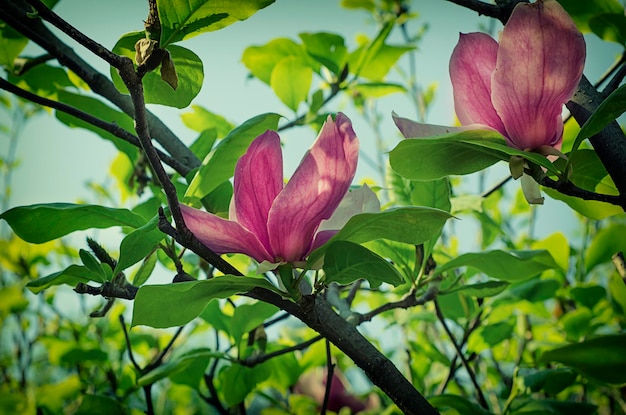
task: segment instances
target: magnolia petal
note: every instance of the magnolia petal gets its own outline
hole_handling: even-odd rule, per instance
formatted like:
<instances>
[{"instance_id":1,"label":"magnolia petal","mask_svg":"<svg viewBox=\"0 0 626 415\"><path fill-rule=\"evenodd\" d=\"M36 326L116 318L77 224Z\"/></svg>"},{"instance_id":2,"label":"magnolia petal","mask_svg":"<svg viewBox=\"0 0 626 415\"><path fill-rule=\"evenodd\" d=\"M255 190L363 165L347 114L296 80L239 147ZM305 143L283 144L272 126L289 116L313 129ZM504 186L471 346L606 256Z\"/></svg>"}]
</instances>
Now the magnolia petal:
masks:
<instances>
[{"instance_id":1,"label":"magnolia petal","mask_svg":"<svg viewBox=\"0 0 626 415\"><path fill-rule=\"evenodd\" d=\"M563 124L561 114L563 105L571 98L581 78L585 57L585 43L583 37L569 16L556 0L539 0L534 3L519 3L515 8L502 33L495 71L492 78L492 102L505 126L509 143L520 150L534 149L542 145L554 146L562 140Z\"/></svg>"},{"instance_id":2,"label":"magnolia petal","mask_svg":"<svg viewBox=\"0 0 626 415\"><path fill-rule=\"evenodd\" d=\"M376 195L366 184L355 190L348 192L344 197L337 208L329 219L322 221L318 229L318 233L327 230L340 230L354 215L362 213L380 213L381 205Z\"/></svg>"},{"instance_id":3,"label":"magnolia petal","mask_svg":"<svg viewBox=\"0 0 626 415\"><path fill-rule=\"evenodd\" d=\"M467 127L453 127L419 123L399 116L393 111L392 117L396 125L404 137L406 138L429 137L447 134L467 130Z\"/></svg>"},{"instance_id":4,"label":"magnolia petal","mask_svg":"<svg viewBox=\"0 0 626 415\"><path fill-rule=\"evenodd\" d=\"M529 204L544 204L544 199L541 195L539 184L538 184L531 175L523 174L520 180L523 193L525 197Z\"/></svg>"},{"instance_id":5,"label":"magnolia petal","mask_svg":"<svg viewBox=\"0 0 626 415\"><path fill-rule=\"evenodd\" d=\"M236 222L224 219L216 215L180 204L181 212L186 225L193 234L205 245L217 254L232 253L241 253L252 257L259 262L266 260L272 260L272 256L267 251L255 235L244 228Z\"/></svg>"},{"instance_id":6,"label":"magnolia petal","mask_svg":"<svg viewBox=\"0 0 626 415\"><path fill-rule=\"evenodd\" d=\"M458 118L462 125L473 124L482 124L490 126L506 136L506 130L492 103L491 84L491 77L496 65L498 53L498 45L496 41L484 33L460 34L459 41L451 56L449 70L453 88L455 109Z\"/></svg>"},{"instance_id":7,"label":"magnolia petal","mask_svg":"<svg viewBox=\"0 0 626 415\"><path fill-rule=\"evenodd\" d=\"M271 248L267 228L268 215L273 202L283 187L283 163L279 135L274 131L267 131L253 140L247 151L238 161L235 169L233 201L230 208L235 214L231 218L256 235L267 251L271 252Z\"/></svg>"},{"instance_id":8,"label":"magnolia petal","mask_svg":"<svg viewBox=\"0 0 626 415\"><path fill-rule=\"evenodd\" d=\"M344 114L338 113L335 121L329 116L316 140L281 193L277 196L269 214L268 228L271 245L276 258L289 262L301 261L309 250L315 233L321 221L330 217L341 201L348 189L356 171L359 143L350 121Z\"/></svg>"}]
</instances>

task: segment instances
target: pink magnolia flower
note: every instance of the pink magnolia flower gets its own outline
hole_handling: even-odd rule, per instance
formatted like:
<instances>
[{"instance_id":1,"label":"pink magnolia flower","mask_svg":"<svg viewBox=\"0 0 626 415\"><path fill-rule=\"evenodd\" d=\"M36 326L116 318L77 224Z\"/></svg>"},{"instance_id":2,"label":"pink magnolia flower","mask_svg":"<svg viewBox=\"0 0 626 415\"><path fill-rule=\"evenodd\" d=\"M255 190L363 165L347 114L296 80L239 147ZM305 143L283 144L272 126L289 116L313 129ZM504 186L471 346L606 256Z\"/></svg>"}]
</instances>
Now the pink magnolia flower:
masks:
<instances>
[{"instance_id":1,"label":"pink magnolia flower","mask_svg":"<svg viewBox=\"0 0 626 415\"><path fill-rule=\"evenodd\" d=\"M479 124L493 128L505 137L509 145L520 150L532 150L545 146L560 148L563 131L562 110L564 105L573 95L581 78L586 54L585 41L568 14L556 0L539 0L534 3L518 3L503 30L499 44L488 35L481 33L462 34L450 60L450 74L453 87L456 114L462 125Z\"/></svg>"},{"instance_id":2,"label":"pink magnolia flower","mask_svg":"<svg viewBox=\"0 0 626 415\"><path fill-rule=\"evenodd\" d=\"M257 137L237 163L234 174L234 192L228 220L207 212L181 205L181 209L186 225L201 242L218 254L229 253L243 253L260 262L278 263L303 261L310 252L325 243L338 229L319 230L322 222L330 219L344 198L354 177L357 164L359 142L353 130L350 120L342 113L338 113L335 121L329 116L315 141L286 185L283 181L283 163L279 135L273 131L268 131ZM344 217L346 212L337 212Z\"/></svg>"}]
</instances>

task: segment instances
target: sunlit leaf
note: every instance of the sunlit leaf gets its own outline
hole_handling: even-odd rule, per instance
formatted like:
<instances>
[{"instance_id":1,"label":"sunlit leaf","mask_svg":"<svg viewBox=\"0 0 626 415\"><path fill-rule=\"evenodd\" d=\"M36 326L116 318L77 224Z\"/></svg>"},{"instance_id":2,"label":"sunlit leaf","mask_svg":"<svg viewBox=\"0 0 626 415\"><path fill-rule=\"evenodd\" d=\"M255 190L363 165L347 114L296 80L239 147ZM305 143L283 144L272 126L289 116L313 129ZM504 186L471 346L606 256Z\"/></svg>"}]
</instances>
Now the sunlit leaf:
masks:
<instances>
[{"instance_id":1,"label":"sunlit leaf","mask_svg":"<svg viewBox=\"0 0 626 415\"><path fill-rule=\"evenodd\" d=\"M561 201L567 204L571 208L582 215L590 219L596 220L600 220L623 213L625 211L620 207L609 203L592 200L584 200L576 197L568 196L550 188L542 187L543 192L553 199Z\"/></svg>"},{"instance_id":2,"label":"sunlit leaf","mask_svg":"<svg viewBox=\"0 0 626 415\"><path fill-rule=\"evenodd\" d=\"M185 353L170 360L144 375L140 377L137 381L138 386L151 385L164 378L168 377L175 383L187 385L192 388L197 388L209 362L213 358L222 358L225 353L212 351L208 349L196 349Z\"/></svg>"},{"instance_id":3,"label":"sunlit leaf","mask_svg":"<svg viewBox=\"0 0 626 415\"><path fill-rule=\"evenodd\" d=\"M191 111L181 114L181 118L184 124L189 128L200 133L208 129L216 129L217 137L221 138L227 135L235 126L223 117L198 105L191 105Z\"/></svg>"},{"instance_id":4,"label":"sunlit leaf","mask_svg":"<svg viewBox=\"0 0 626 415\"><path fill-rule=\"evenodd\" d=\"M588 0L584 2L577 0L559 0L559 2L573 19L579 29L584 32L590 31L588 23L594 16L606 13L624 13L624 7L620 4L619 0Z\"/></svg>"},{"instance_id":5,"label":"sunlit leaf","mask_svg":"<svg viewBox=\"0 0 626 415\"><path fill-rule=\"evenodd\" d=\"M360 245L346 241L338 240L329 244L326 251L323 268L324 270L326 283L336 282L339 284L349 284L359 279L363 279L367 280L372 288L378 288L382 283L386 283L396 286L402 284L404 280L395 268L387 261L378 255Z\"/></svg>"},{"instance_id":6,"label":"sunlit leaf","mask_svg":"<svg viewBox=\"0 0 626 415\"><path fill-rule=\"evenodd\" d=\"M577 341L589 334L591 322L594 316L588 308L584 307L580 307L576 309L568 312L561 317L560 323L567 336L568 340L573 341Z\"/></svg>"},{"instance_id":7,"label":"sunlit leaf","mask_svg":"<svg viewBox=\"0 0 626 415\"><path fill-rule=\"evenodd\" d=\"M158 244L165 236L158 228L158 216L155 216L152 220L145 225L137 229L125 236L120 245L120 254L118 262L114 271L114 275L118 272L122 271L138 262L147 256Z\"/></svg>"},{"instance_id":8,"label":"sunlit leaf","mask_svg":"<svg viewBox=\"0 0 626 415\"><path fill-rule=\"evenodd\" d=\"M491 348L499 344L504 341L513 337L515 325L515 320L508 320L500 322L482 325L470 334L467 345L469 350L473 352L478 353Z\"/></svg>"},{"instance_id":9,"label":"sunlit leaf","mask_svg":"<svg viewBox=\"0 0 626 415\"><path fill-rule=\"evenodd\" d=\"M245 49L242 58L242 62L255 77L269 85L271 80L271 76L275 66L278 62L287 57L295 56L304 59L308 56L303 46L296 43L292 40L287 38L278 38L273 40L262 46L251 46Z\"/></svg>"},{"instance_id":10,"label":"sunlit leaf","mask_svg":"<svg viewBox=\"0 0 626 415\"><path fill-rule=\"evenodd\" d=\"M377 82L370 82L368 83L360 83L353 85L350 89L360 94L365 98L378 98L395 93L406 93L406 88L402 85L393 83Z\"/></svg>"},{"instance_id":11,"label":"sunlit leaf","mask_svg":"<svg viewBox=\"0 0 626 415\"><path fill-rule=\"evenodd\" d=\"M585 253L585 266L587 273L597 265L611 261L612 256L618 252L626 252L626 224L616 223L608 226L602 229L595 235Z\"/></svg>"},{"instance_id":12,"label":"sunlit leaf","mask_svg":"<svg viewBox=\"0 0 626 415\"><path fill-rule=\"evenodd\" d=\"M302 40L307 53L313 58L328 69L337 76L340 75L347 60L348 56L343 37L337 34L320 32L321 33L300 33L299 36Z\"/></svg>"},{"instance_id":13,"label":"sunlit leaf","mask_svg":"<svg viewBox=\"0 0 626 415\"><path fill-rule=\"evenodd\" d=\"M129 226L133 228L139 228L146 223L145 219L125 209L118 209L95 205L84 205L64 203L50 203L16 207L0 214L0 219L6 220L16 234L27 242L36 243L43 243L66 235L75 231L93 228L106 228L116 226Z\"/></svg>"},{"instance_id":14,"label":"sunlit leaf","mask_svg":"<svg viewBox=\"0 0 626 415\"><path fill-rule=\"evenodd\" d=\"M626 344L626 334L615 334L595 337L576 344L572 344L546 351L540 357L540 362L559 362L576 370L585 376L610 384L621 384L626 383L626 355L624 352L624 344Z\"/></svg>"},{"instance_id":15,"label":"sunlit leaf","mask_svg":"<svg viewBox=\"0 0 626 415\"><path fill-rule=\"evenodd\" d=\"M272 72L270 80L270 85L280 100L291 109L296 112L300 103L306 100L312 80L313 70L302 60L294 56L289 56L276 63Z\"/></svg>"},{"instance_id":16,"label":"sunlit leaf","mask_svg":"<svg viewBox=\"0 0 626 415\"><path fill-rule=\"evenodd\" d=\"M273 3L275 0L245 0L234 2L229 1L201 0L191 0L183 2L172 0L158 0L157 4L161 26L161 34L160 45L164 47L172 43L198 35L202 33L221 29L239 21L245 20L261 9Z\"/></svg>"},{"instance_id":17,"label":"sunlit leaf","mask_svg":"<svg viewBox=\"0 0 626 415\"><path fill-rule=\"evenodd\" d=\"M11 72L13 72L15 60L26 46L29 40L9 26L5 24L6 25L0 25L0 66L6 67Z\"/></svg>"},{"instance_id":18,"label":"sunlit leaf","mask_svg":"<svg viewBox=\"0 0 626 415\"><path fill-rule=\"evenodd\" d=\"M570 250L569 243L565 235L560 232L556 232L541 240L537 241L532 244L532 248L536 250L544 249L547 250L558 265L561 270L565 271L569 268Z\"/></svg>"}]
</instances>

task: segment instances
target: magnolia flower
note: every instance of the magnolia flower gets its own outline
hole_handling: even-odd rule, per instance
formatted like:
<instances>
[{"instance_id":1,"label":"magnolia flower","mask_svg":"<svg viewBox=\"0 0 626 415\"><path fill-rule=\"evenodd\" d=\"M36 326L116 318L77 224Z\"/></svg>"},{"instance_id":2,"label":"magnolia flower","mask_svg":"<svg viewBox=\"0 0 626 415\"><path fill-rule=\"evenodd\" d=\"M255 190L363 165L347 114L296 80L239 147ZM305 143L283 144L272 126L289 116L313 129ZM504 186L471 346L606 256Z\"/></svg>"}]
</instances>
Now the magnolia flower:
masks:
<instances>
[{"instance_id":1,"label":"magnolia flower","mask_svg":"<svg viewBox=\"0 0 626 415\"><path fill-rule=\"evenodd\" d=\"M371 205L369 197L363 198L360 192L348 192L349 200L341 204L347 208L337 209L348 191L356 171L359 143L349 119L343 113L338 113L335 121L329 116L315 141L286 185L283 181L283 163L279 135L273 131L267 131L254 139L247 151L238 161L234 173L234 193L231 202L228 220L213 214L182 205L181 210L186 224L193 234L204 244L218 254L229 253L244 253L260 263L296 263L304 260L308 254L331 238L351 215L346 210L356 211ZM331 229L323 225L326 219L328 224L336 225Z\"/></svg>"},{"instance_id":2,"label":"magnolia flower","mask_svg":"<svg viewBox=\"0 0 626 415\"><path fill-rule=\"evenodd\" d=\"M462 125L480 124L493 128L502 134L510 146L522 150L534 150L543 146L560 147L563 131L562 110L564 105L573 95L582 75L586 51L583 37L568 14L556 0L539 0L535 3L518 3L502 31L499 44L488 35L481 33L462 34L450 60L450 75L453 87L456 114Z\"/></svg>"}]
</instances>

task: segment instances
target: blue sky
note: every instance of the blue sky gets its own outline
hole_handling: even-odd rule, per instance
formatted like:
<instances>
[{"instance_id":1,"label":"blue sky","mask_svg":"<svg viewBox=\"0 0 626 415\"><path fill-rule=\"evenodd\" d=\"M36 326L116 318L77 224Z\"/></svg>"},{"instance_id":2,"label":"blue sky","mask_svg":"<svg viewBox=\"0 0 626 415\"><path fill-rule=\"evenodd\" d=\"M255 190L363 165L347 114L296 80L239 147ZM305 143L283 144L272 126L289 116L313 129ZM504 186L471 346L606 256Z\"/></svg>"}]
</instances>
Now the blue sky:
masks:
<instances>
[{"instance_id":1,"label":"blue sky","mask_svg":"<svg viewBox=\"0 0 626 415\"><path fill-rule=\"evenodd\" d=\"M362 33L371 37L376 34L375 25L365 12L341 9L338 0L279 0L246 21L234 24L220 31L203 34L180 44L199 54L204 64L205 83L195 103L221 115L236 124L263 112L276 112L292 119L293 113L276 98L269 87L256 79L248 79L246 67L239 61L246 46L263 44L276 37L287 37L298 40L297 34L303 32L327 31L343 35L349 48L355 47L355 35ZM11 206L50 202L74 202L80 199L93 201L93 194L85 188L85 182L106 182L110 163L117 153L112 145L85 131L68 129L49 115L42 115L27 125L19 145L18 154L21 164L14 176ZM414 31L426 21L430 27L419 46L417 54L418 80L423 87L437 81L439 87L427 122L450 125L454 116L451 89L448 74L448 60L460 32L477 31L480 23L487 25L488 19L443 0L415 0L411 6L421 17L409 27ZM123 33L142 29L146 13L146 2L138 0L90 2L82 0L62 0L56 8L57 12L89 36L110 48ZM289 175L315 137L315 132L306 126L281 134L285 145L285 175ZM398 95L382 99L379 103L379 111L385 116L381 128L389 149L400 139L391 119L391 110L412 118L415 110L406 98ZM598 41L592 36L587 36L589 54L586 74L593 83L620 51L619 47ZM344 111L353 121L364 151L371 157L375 156L373 133L346 98L339 98L327 109ZM185 128L180 120L180 111L160 106L152 106L151 110L161 117L186 143L191 143L198 134ZM542 209L556 220L547 221L553 231L571 224L572 215L567 207L559 202L548 202ZM94 66L108 74L108 68L77 45L71 45ZM356 178L372 177L378 180L375 172L361 161ZM505 165L496 168L492 182L497 181L507 172ZM389 43L401 43L399 32L393 32ZM312 90L320 80L314 79ZM407 60L400 62L407 69Z\"/></svg>"}]
</instances>

